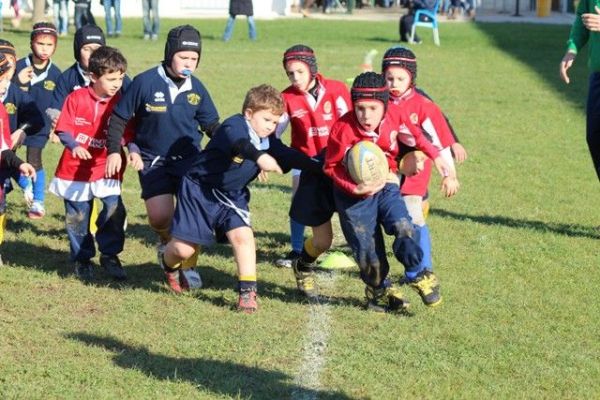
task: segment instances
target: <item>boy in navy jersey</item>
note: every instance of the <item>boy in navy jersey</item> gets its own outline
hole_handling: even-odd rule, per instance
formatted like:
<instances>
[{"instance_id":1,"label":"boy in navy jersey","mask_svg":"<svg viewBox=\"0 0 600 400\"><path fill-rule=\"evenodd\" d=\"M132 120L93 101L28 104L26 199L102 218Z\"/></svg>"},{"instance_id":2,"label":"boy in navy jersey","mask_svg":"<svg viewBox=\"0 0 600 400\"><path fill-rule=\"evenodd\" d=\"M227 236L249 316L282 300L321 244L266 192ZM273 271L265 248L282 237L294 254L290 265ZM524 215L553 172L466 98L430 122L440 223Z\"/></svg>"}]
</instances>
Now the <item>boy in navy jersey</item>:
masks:
<instances>
[{"instance_id":1,"label":"boy in navy jersey","mask_svg":"<svg viewBox=\"0 0 600 400\"><path fill-rule=\"evenodd\" d=\"M367 307L375 311L384 312L405 309L408 304L401 292L388 278L389 266L386 254L382 227L386 234L394 236L393 251L395 257L405 266L405 281L417 291L426 305L433 306L440 304L439 282L433 273L420 266L424 251L418 246L418 231L412 223L404 202L401 197L396 176L399 143L420 149L433 159L437 169L444 176L449 174L448 166L437 150L410 121L409 115L399 107L388 103L389 93L384 76L371 72L366 72L356 77L351 90L354 109L338 120L332 129L328 142L324 170L334 183L334 198L343 233L360 268L360 276L366 286ZM369 184L354 182L347 171L344 161L347 152L353 145L364 140L375 142L383 151L387 158L390 174L387 180Z\"/></svg>"},{"instance_id":2,"label":"boy in navy jersey","mask_svg":"<svg viewBox=\"0 0 600 400\"><path fill-rule=\"evenodd\" d=\"M23 91L28 92L35 102L40 112L44 113L44 127L37 132L25 138L24 143L27 147L26 159L35 167L37 179L32 183L30 178L24 177L19 178L19 186L25 190L26 199L30 205L28 217L32 219L42 218L45 214L44 202L45 198L45 171L42 164L42 151L46 144L52 124L44 112L51 105L56 82L61 72L53 63L51 58L56 49L58 33L54 25L45 21L34 24L30 37L30 45L32 53L18 61L16 67L16 82Z\"/></svg>"},{"instance_id":3,"label":"boy in navy jersey","mask_svg":"<svg viewBox=\"0 0 600 400\"><path fill-rule=\"evenodd\" d=\"M326 146L329 133L335 121L347 112L352 107L348 89L344 83L326 78L318 72L316 56L310 47L299 44L288 48L283 54L283 66L291 84L282 93L287 108L277 129L278 136L289 126L291 127L291 146L311 157L320 155ZM334 210L331 181L320 174L316 176L295 169L292 173L292 182L293 198L289 213L292 250L287 256L276 261L277 266L292 267L295 260L302 256L308 261L313 261L321 254L330 248L334 236L330 220ZM299 289L306 294L315 292L311 276L302 276L296 272ZM304 240L304 225L312 227L313 236Z\"/></svg>"},{"instance_id":4,"label":"boy in navy jersey","mask_svg":"<svg viewBox=\"0 0 600 400\"><path fill-rule=\"evenodd\" d=\"M99 47L91 56L89 62L89 75L92 85L75 90L67 96L56 126L56 132L65 147L49 189L54 194L64 199L66 218L66 227L70 245L70 260L75 263L75 273L81 280L88 281L94 278L93 266L91 260L95 253L94 237L90 231L90 220L93 201L97 198L104 204L96 222L97 228L95 236L100 254L100 264L113 279L126 280L126 274L118 257L123 248L125 236L124 231L126 211L121 198L121 183L124 170L120 168L112 174L105 174L107 153L106 144L107 123L113 108L119 99L127 64L126 60L118 50L110 47ZM136 169L141 168L141 160L138 154L130 153L130 161ZM121 151L117 156L124 157Z\"/></svg>"},{"instance_id":5,"label":"boy in navy jersey","mask_svg":"<svg viewBox=\"0 0 600 400\"><path fill-rule=\"evenodd\" d=\"M9 81L8 85L0 94L0 98L5 107L9 117L12 142L12 148L16 149L24 142L25 138L38 132L43 128L45 120L42 113L37 106L35 100L26 92L22 91L15 82ZM7 79L15 80L16 58L16 50L12 43L6 40L0 39L0 52L2 52L11 64L11 69L7 74ZM6 192L12 191L12 183L4 173L0 173L3 177L2 182L4 182ZM22 180L27 183L27 177L22 177L14 170L15 174L11 176L16 180ZM25 198L28 202L28 206L31 206L31 190L25 191Z\"/></svg>"},{"instance_id":6,"label":"boy in navy jersey","mask_svg":"<svg viewBox=\"0 0 600 400\"><path fill-rule=\"evenodd\" d=\"M17 157L11 149L12 145L10 126L8 115L3 104L0 101L0 173L5 176L12 175L16 170L21 174L35 179L35 170L30 164L24 163ZM0 51L0 92L4 91L10 80L9 78L14 70L14 66L4 54ZM3 241L4 235L4 230L6 223L6 202L4 189L3 185L0 185L0 245ZM2 265L2 261L0 257L0 265Z\"/></svg>"},{"instance_id":7,"label":"boy in navy jersey","mask_svg":"<svg viewBox=\"0 0 600 400\"><path fill-rule=\"evenodd\" d=\"M159 65L137 75L114 110L110 122L107 145L109 150L108 173L112 174L120 168L120 142L126 122L135 115L135 134L134 143L139 147L145 168L138 174L150 226L159 235L160 243L158 250L159 257L170 237L169 233L175 207L175 198L181 179L198 153L202 136L200 129L210 137L219 124L219 116L206 87L191 73L197 68L201 53L201 34L191 25L177 26L169 32L165 46L164 61ZM185 273L178 275L184 288L192 282L198 282L195 286L200 287L200 276L192 269L195 265L197 256L195 255L184 263ZM181 287L171 285L174 281L167 270L167 280L174 291L180 291Z\"/></svg>"},{"instance_id":8,"label":"boy in navy jersey","mask_svg":"<svg viewBox=\"0 0 600 400\"><path fill-rule=\"evenodd\" d=\"M172 238L160 260L162 267L173 275L177 274L182 262L194 254L198 246L214 244L215 234L219 240L224 234L232 245L239 278L239 291L238 310L249 313L257 311L256 252L248 205L250 195L247 186L262 171L271 171L279 173L292 167L311 170L315 172L321 171L320 162L282 144L273 133L284 109L284 104L279 91L268 85L262 85L249 90L244 101L242 112L225 120L205 149L198 155L190 169L183 178L177 197L177 203L171 232Z\"/></svg>"}]
</instances>

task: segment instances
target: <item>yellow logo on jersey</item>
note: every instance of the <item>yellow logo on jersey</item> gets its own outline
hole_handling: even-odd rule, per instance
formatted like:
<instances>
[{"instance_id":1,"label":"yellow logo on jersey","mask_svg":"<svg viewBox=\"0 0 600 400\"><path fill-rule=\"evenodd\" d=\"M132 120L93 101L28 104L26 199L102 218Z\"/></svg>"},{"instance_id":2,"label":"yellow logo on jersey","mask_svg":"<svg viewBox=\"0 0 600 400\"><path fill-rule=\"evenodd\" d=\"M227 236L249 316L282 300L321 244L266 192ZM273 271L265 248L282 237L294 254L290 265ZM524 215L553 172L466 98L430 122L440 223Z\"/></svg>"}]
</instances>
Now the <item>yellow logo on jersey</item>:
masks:
<instances>
[{"instance_id":1,"label":"yellow logo on jersey","mask_svg":"<svg viewBox=\"0 0 600 400\"><path fill-rule=\"evenodd\" d=\"M241 164L244 160L242 157L236 156L232 158L232 161L237 164Z\"/></svg>"},{"instance_id":2,"label":"yellow logo on jersey","mask_svg":"<svg viewBox=\"0 0 600 400\"><path fill-rule=\"evenodd\" d=\"M7 113L12 115L16 113L17 109L16 105L12 103L6 103L5 106Z\"/></svg>"},{"instance_id":3,"label":"yellow logo on jersey","mask_svg":"<svg viewBox=\"0 0 600 400\"><path fill-rule=\"evenodd\" d=\"M414 125L418 124L419 120L418 115L416 113L412 113L411 115L410 113L410 120Z\"/></svg>"},{"instance_id":4,"label":"yellow logo on jersey","mask_svg":"<svg viewBox=\"0 0 600 400\"><path fill-rule=\"evenodd\" d=\"M199 104L201 98L200 95L199 95L195 93L191 93L187 95L187 99L190 104L194 106Z\"/></svg>"},{"instance_id":5,"label":"yellow logo on jersey","mask_svg":"<svg viewBox=\"0 0 600 400\"><path fill-rule=\"evenodd\" d=\"M164 105L159 106L146 103L145 106L145 110L148 112L167 112L167 107L168 106Z\"/></svg>"},{"instance_id":6,"label":"yellow logo on jersey","mask_svg":"<svg viewBox=\"0 0 600 400\"><path fill-rule=\"evenodd\" d=\"M46 80L45 82L44 80L44 89L51 91L53 91L54 90L56 86L55 82L54 82L50 80Z\"/></svg>"}]
</instances>

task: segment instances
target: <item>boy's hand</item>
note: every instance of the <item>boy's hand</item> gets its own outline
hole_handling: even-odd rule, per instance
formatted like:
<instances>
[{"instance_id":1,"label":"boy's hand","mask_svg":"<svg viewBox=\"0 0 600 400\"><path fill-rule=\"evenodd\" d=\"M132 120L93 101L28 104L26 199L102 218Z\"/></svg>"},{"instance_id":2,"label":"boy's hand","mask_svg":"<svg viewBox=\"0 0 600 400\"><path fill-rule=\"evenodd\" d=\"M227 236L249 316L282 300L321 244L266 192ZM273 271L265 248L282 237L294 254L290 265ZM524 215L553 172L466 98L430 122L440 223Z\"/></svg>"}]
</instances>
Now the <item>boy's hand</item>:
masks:
<instances>
[{"instance_id":1,"label":"boy's hand","mask_svg":"<svg viewBox=\"0 0 600 400\"><path fill-rule=\"evenodd\" d=\"M453 168L450 168L444 159L440 156L438 156L433 160L436 168L442 177L443 178L450 177L455 178L456 176Z\"/></svg>"},{"instance_id":2,"label":"boy's hand","mask_svg":"<svg viewBox=\"0 0 600 400\"><path fill-rule=\"evenodd\" d=\"M118 173L121 169L122 165L122 161L121 156L119 153L113 153L109 155L108 155L106 163L105 177L109 178L113 176Z\"/></svg>"},{"instance_id":3,"label":"boy's hand","mask_svg":"<svg viewBox=\"0 0 600 400\"><path fill-rule=\"evenodd\" d=\"M258 178L259 182L264 183L268 182L268 172L264 171L261 170L258 176Z\"/></svg>"},{"instance_id":4,"label":"boy's hand","mask_svg":"<svg viewBox=\"0 0 600 400\"><path fill-rule=\"evenodd\" d=\"M33 77L33 66L29 66L24 68L18 73L18 79L20 83L24 85L29 83Z\"/></svg>"},{"instance_id":5,"label":"boy's hand","mask_svg":"<svg viewBox=\"0 0 600 400\"><path fill-rule=\"evenodd\" d=\"M275 172L281 175L283 172L275 159L270 155L265 153L258 158L256 162L260 169L267 172Z\"/></svg>"},{"instance_id":6,"label":"boy's hand","mask_svg":"<svg viewBox=\"0 0 600 400\"><path fill-rule=\"evenodd\" d=\"M49 134L49 139L51 143L56 143L54 144L60 143L60 139L58 135L53 131L52 130Z\"/></svg>"},{"instance_id":7,"label":"boy's hand","mask_svg":"<svg viewBox=\"0 0 600 400\"><path fill-rule=\"evenodd\" d=\"M458 164L462 164L466 160L468 156L466 151L464 147L459 143L455 143L451 145L451 150L453 154L455 160Z\"/></svg>"},{"instance_id":8,"label":"boy's hand","mask_svg":"<svg viewBox=\"0 0 600 400\"><path fill-rule=\"evenodd\" d=\"M35 182L36 177L36 173L35 169L31 164L27 163L23 163L19 166L19 170L23 176L31 177Z\"/></svg>"},{"instance_id":9,"label":"boy's hand","mask_svg":"<svg viewBox=\"0 0 600 400\"><path fill-rule=\"evenodd\" d=\"M357 186L354 190L354 194L361 196L371 196L382 190L386 183L386 180L381 180L383 181L368 183L362 183Z\"/></svg>"},{"instance_id":10,"label":"boy's hand","mask_svg":"<svg viewBox=\"0 0 600 400\"><path fill-rule=\"evenodd\" d=\"M141 171L143 168L143 161L139 153L134 152L130 152L128 156L128 164L137 171Z\"/></svg>"},{"instance_id":11,"label":"boy's hand","mask_svg":"<svg viewBox=\"0 0 600 400\"><path fill-rule=\"evenodd\" d=\"M11 139L13 144L12 149L16 149L21 146L26 136L25 132L21 129L16 129L11 135Z\"/></svg>"},{"instance_id":12,"label":"boy's hand","mask_svg":"<svg viewBox=\"0 0 600 400\"><path fill-rule=\"evenodd\" d=\"M568 71L571 67L576 57L576 54L570 51L567 51L561 61L559 71L561 79L567 84L571 83L570 82L570 78L568 76Z\"/></svg>"},{"instance_id":13,"label":"boy's hand","mask_svg":"<svg viewBox=\"0 0 600 400\"><path fill-rule=\"evenodd\" d=\"M442 181L441 188L442 192L443 192L445 197L451 197L455 195L458 191L460 186L458 179L453 177L445 177Z\"/></svg>"},{"instance_id":14,"label":"boy's hand","mask_svg":"<svg viewBox=\"0 0 600 400\"><path fill-rule=\"evenodd\" d=\"M77 146L72 150L72 154L73 156L82 160L88 160L92 158L92 157L88 150L84 148L81 146Z\"/></svg>"},{"instance_id":15,"label":"boy's hand","mask_svg":"<svg viewBox=\"0 0 600 400\"><path fill-rule=\"evenodd\" d=\"M580 16L584 26L591 32L596 32L600 31L600 9L595 5L595 13L585 13Z\"/></svg>"}]
</instances>

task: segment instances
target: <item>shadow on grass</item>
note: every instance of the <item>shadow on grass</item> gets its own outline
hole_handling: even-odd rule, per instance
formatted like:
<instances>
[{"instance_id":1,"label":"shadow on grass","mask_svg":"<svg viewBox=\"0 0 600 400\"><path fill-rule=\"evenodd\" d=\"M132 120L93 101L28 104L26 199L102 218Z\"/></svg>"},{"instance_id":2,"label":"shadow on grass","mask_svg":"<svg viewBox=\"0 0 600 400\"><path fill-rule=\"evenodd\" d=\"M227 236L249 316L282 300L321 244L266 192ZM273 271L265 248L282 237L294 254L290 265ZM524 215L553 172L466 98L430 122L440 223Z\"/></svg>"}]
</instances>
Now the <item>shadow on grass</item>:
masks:
<instances>
[{"instance_id":1,"label":"shadow on grass","mask_svg":"<svg viewBox=\"0 0 600 400\"><path fill-rule=\"evenodd\" d=\"M114 364L123 369L130 369L144 373L149 379L166 381L170 382L179 381L189 382L202 391L207 390L217 395L234 398L273 399L291 398L289 397L338 400L353 399L342 393L306 388L292 383L295 377L276 371L271 371L255 367L223 361L201 358L190 358L172 357L150 352L146 346L131 346L113 337L107 336L99 336L80 332L67 334L66 338L113 353L112 358Z\"/></svg>"},{"instance_id":2,"label":"shadow on grass","mask_svg":"<svg viewBox=\"0 0 600 400\"><path fill-rule=\"evenodd\" d=\"M503 216L477 215L462 214L439 209L435 209L430 212L444 218L451 218L463 221L470 221L487 225L499 225L513 228L528 229L543 232L548 232L573 237L579 237L595 239L600 239L600 231L597 227L580 225L572 225L520 219L515 219Z\"/></svg>"},{"instance_id":3,"label":"shadow on grass","mask_svg":"<svg viewBox=\"0 0 600 400\"><path fill-rule=\"evenodd\" d=\"M536 73L550 86L584 112L585 95L587 84L587 51L580 52L574 65L568 73L572 79L571 84L567 85L559 78L558 71L559 64L566 50L565 44L568 38L570 27L545 24L515 24L475 23L476 28L487 36L498 49L506 53L527 66ZM520 34L515 34L517 28Z\"/></svg>"}]
</instances>

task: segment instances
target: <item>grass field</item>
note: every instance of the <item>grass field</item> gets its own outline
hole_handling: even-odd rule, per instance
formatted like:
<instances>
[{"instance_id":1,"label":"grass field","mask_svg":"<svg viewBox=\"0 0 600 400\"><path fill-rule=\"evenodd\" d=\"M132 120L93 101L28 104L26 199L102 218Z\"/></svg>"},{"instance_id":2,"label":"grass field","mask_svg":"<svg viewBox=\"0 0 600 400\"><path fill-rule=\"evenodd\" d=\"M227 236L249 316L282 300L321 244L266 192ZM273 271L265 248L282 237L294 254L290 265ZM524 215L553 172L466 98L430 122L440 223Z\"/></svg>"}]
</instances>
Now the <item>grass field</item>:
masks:
<instances>
[{"instance_id":1,"label":"grass field","mask_svg":"<svg viewBox=\"0 0 600 400\"><path fill-rule=\"evenodd\" d=\"M371 399L526 398L567 399L600 397L600 300L596 297L600 283L600 207L598 185L584 139L584 102L587 78L584 53L571 71L573 83L567 87L559 82L557 69L569 27L520 25L447 24L441 27L442 47L435 47L426 31L424 44L414 47L419 61L418 81L449 115L471 158L459 169L462 191L452 200L442 199L433 181L431 224L435 268L441 280L445 303L434 311L422 306L414 292L411 316L375 315L362 309L363 287L355 271L320 277L326 299L321 306L309 306L296 293L291 271L274 268L271 261L288 250L287 214L290 176L272 177L268 184L253 184L251 206L258 244L260 311L251 316L234 313L236 274L229 246L209 248L199 261L206 288L184 297L168 293L155 259L155 237L147 227L136 176L128 171L123 192L130 219L123 258L130 280L119 285L101 276L95 284L85 285L73 277L68 260L68 242L64 231L62 202L48 194L46 218L35 222L27 219L20 191L10 195L10 219L1 253L6 265L0 268L0 399L144 399L185 398L212 399ZM247 41L245 21L239 21L233 40L226 44L219 40L225 20L188 20L203 33L203 51L199 75L210 91L223 118L239 111L247 88L266 81L281 89L287 85L280 61L284 49L301 41L315 48L321 72L342 81L357 74L364 53L373 48L381 55L396 40L396 23L299 20L258 22L259 42ZM127 19L123 38L108 41L126 54L132 76L162 60L164 35L157 44L140 40L141 21ZM63 70L73 62L70 38L61 40L55 60ZM28 32L6 32L1 36L14 42L23 56L28 48ZM49 144L44 163L50 177L61 149ZM163 33L182 21L162 20ZM403 271L394 259L391 273L397 279Z\"/></svg>"}]
</instances>

